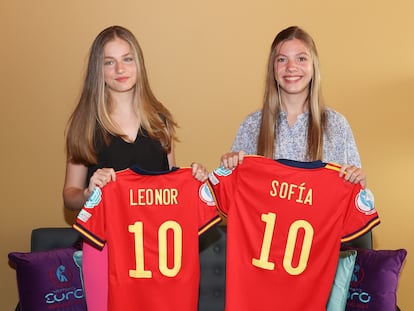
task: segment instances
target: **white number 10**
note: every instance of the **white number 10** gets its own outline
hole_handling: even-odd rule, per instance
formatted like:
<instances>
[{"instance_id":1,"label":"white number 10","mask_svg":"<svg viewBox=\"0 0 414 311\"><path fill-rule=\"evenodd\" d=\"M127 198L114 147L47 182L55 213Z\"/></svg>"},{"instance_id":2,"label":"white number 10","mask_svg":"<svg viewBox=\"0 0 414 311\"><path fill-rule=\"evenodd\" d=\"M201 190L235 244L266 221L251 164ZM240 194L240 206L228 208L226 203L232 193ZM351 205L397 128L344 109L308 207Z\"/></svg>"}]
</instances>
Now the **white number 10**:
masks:
<instances>
[{"instance_id":1,"label":"white number 10","mask_svg":"<svg viewBox=\"0 0 414 311\"><path fill-rule=\"evenodd\" d=\"M300 275L306 268L312 243L314 231L310 223L304 220L297 220L292 223L289 229L285 250L283 261L283 266L286 272L292 275ZM262 214L261 219L265 224L265 229L262 244L260 255L260 258L252 258L252 264L257 267L268 270L274 270L275 264L269 260L270 249L276 222L276 213L268 213L266 214ZM298 265L293 268L292 261L298 233L299 229L304 229L304 238L302 243L301 252Z\"/></svg>"}]
</instances>

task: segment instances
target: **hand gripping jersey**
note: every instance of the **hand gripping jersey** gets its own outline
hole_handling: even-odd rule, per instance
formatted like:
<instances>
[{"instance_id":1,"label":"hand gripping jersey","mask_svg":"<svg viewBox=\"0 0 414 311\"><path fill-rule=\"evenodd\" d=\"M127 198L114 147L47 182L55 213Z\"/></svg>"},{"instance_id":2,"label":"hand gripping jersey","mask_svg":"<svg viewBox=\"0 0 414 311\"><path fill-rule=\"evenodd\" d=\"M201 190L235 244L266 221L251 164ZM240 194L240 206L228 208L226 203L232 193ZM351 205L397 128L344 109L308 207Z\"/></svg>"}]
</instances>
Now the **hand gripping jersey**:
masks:
<instances>
[{"instance_id":1,"label":"hand gripping jersey","mask_svg":"<svg viewBox=\"0 0 414 311\"><path fill-rule=\"evenodd\" d=\"M360 185L351 184L339 176L339 166L320 162L307 163L288 161L282 163L259 156L248 156L234 170L218 169L209 175L209 186L218 207L222 214L227 217L228 228L226 282L226 311L320 311L325 310L336 269L341 241L345 242L364 234L380 222L373 205L369 190L363 190Z\"/></svg>"},{"instance_id":2,"label":"hand gripping jersey","mask_svg":"<svg viewBox=\"0 0 414 311\"><path fill-rule=\"evenodd\" d=\"M186 311L196 311L198 302L199 268L198 236L220 220L216 208L206 185L199 182L193 177L191 168L184 168L153 175L146 175L135 169L128 169L116 173L116 182L111 182L102 188L95 189L79 214L74 228L81 233L83 237L98 248L102 248L106 242L108 247L109 276L108 311L130 310L151 311L181 310Z\"/></svg>"}]
</instances>

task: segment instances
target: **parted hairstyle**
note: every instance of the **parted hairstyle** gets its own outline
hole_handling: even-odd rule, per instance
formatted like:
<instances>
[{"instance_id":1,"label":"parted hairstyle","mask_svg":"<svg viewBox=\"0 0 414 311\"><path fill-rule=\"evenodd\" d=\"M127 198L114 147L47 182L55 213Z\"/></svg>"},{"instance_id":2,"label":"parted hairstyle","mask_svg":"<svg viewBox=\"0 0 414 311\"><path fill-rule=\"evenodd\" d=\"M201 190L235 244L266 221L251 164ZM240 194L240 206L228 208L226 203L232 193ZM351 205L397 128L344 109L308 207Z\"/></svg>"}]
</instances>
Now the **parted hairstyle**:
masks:
<instances>
[{"instance_id":1,"label":"parted hairstyle","mask_svg":"<svg viewBox=\"0 0 414 311\"><path fill-rule=\"evenodd\" d=\"M70 117L65 131L66 137L66 151L68 162L87 165L96 164L97 160L96 148L99 141L109 145L112 136L126 137L109 117L112 110L110 95L104 80L104 48L107 43L117 38L124 40L129 44L137 67L137 80L134 92L134 104L136 112L140 117L141 127L146 130L149 136L159 141L167 154L171 151L173 141L177 139L175 132L177 125L170 112L154 95L150 87L144 63L143 53L135 36L126 28L119 26L111 26L100 32L93 42L90 51L83 86L78 104Z\"/></svg>"},{"instance_id":2,"label":"parted hairstyle","mask_svg":"<svg viewBox=\"0 0 414 311\"><path fill-rule=\"evenodd\" d=\"M323 148L323 135L326 123L326 111L322 96L321 88L319 60L316 46L311 36L304 30L296 26L291 26L278 33L272 44L268 61L266 82L263 103L261 124L258 139L257 154L272 158L274 157L274 152L275 140L277 136L279 115L282 110L280 92L274 71L274 65L281 43L289 40L296 39L300 40L306 45L309 50L313 64L313 73L309 88L308 104L309 114L309 118L307 144L307 161L322 160Z\"/></svg>"}]
</instances>

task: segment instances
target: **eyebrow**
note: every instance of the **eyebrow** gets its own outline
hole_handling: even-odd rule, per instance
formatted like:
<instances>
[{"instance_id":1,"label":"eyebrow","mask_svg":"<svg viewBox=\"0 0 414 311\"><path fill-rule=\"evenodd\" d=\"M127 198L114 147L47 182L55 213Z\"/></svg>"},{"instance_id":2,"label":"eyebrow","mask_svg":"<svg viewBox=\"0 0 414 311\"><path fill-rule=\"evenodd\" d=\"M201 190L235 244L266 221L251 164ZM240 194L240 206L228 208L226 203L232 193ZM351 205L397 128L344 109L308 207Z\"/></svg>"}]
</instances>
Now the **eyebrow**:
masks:
<instances>
[{"instance_id":1,"label":"eyebrow","mask_svg":"<svg viewBox=\"0 0 414 311\"><path fill-rule=\"evenodd\" d=\"M305 51L306 52L300 52L296 54L293 55L295 56L303 56L301 55L311 56L311 54L310 53ZM278 53L277 52L276 57L280 56L284 56L287 57L287 55L282 53Z\"/></svg>"},{"instance_id":2,"label":"eyebrow","mask_svg":"<svg viewBox=\"0 0 414 311\"><path fill-rule=\"evenodd\" d=\"M127 53L122 55L121 56L121 57L132 56L134 55L130 52ZM104 55L104 58L110 58L114 59L117 57L112 56L108 56Z\"/></svg>"}]
</instances>

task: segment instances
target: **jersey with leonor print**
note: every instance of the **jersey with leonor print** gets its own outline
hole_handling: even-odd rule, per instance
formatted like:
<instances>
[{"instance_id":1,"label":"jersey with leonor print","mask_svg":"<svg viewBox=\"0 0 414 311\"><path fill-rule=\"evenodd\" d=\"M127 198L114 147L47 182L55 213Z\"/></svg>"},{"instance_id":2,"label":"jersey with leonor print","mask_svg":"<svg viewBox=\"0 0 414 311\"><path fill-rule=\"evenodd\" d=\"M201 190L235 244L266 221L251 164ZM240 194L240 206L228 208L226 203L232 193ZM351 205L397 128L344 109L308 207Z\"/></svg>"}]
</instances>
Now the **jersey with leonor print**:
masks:
<instances>
[{"instance_id":1,"label":"jersey with leonor print","mask_svg":"<svg viewBox=\"0 0 414 311\"><path fill-rule=\"evenodd\" d=\"M109 183L102 188L95 189L79 214L74 228L82 234L85 239L98 248L102 248L106 242L108 249L109 274L108 311L126 310L159 311L175 310L196 311L198 302L199 270L199 259L198 236L209 228L220 221L217 211L206 184L201 183L193 177L191 168L183 168L158 174L148 173L134 169L128 169L116 173L116 181Z\"/></svg>"}]
</instances>

